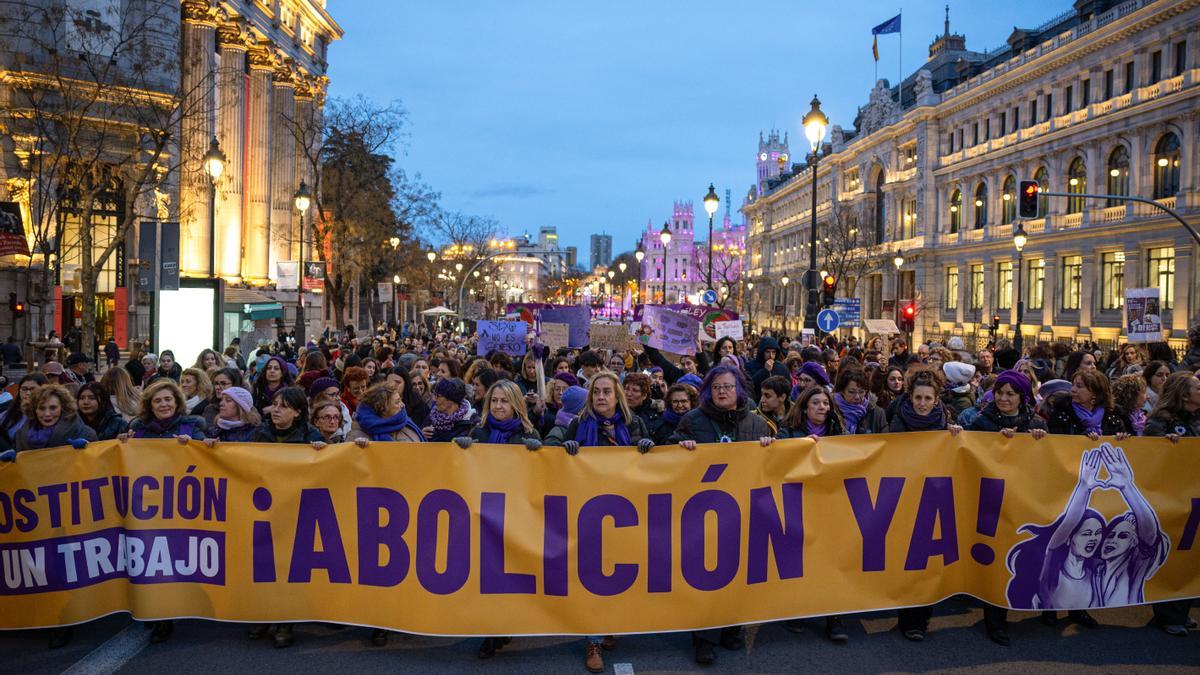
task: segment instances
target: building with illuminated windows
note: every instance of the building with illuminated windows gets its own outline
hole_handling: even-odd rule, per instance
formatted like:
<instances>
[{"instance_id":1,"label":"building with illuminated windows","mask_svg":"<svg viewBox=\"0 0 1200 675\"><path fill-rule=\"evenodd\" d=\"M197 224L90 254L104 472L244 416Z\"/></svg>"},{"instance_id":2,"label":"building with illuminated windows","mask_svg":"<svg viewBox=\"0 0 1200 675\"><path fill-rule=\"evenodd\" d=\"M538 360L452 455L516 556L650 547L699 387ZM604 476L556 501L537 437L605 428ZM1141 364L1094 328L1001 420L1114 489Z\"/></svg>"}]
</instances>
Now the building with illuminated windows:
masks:
<instances>
[{"instance_id":1,"label":"building with illuminated windows","mask_svg":"<svg viewBox=\"0 0 1200 675\"><path fill-rule=\"evenodd\" d=\"M0 53L0 99L8 111L33 106L18 90L31 84L51 89L63 73L45 72L60 54L74 61L146 73L138 90L120 93L169 106L178 99L169 145L151 169L157 175L153 193L134 205L132 228L121 197L128 170L114 168L111 188L98 194L89 208L71 197L79 192L64 172L50 181L37 174L40 154L53 146L20 126L17 114L0 123L0 201L19 205L28 237L38 208L30 208L30 193L63 195L47 212L62 223L62 236L51 241L55 306L40 309L60 335L68 331L83 303L96 302L97 334L101 342L112 334L123 348L129 338L147 339L181 303L156 302L161 279L206 280L212 288L212 321L187 302L188 319L180 324L206 346L225 344L261 319L277 317L290 302L289 326L296 308L295 271L303 238L294 198L301 183L314 184L291 121L318 120L327 87L328 46L344 34L326 9L326 0L72 0L0 3L9 27L18 12L61 20L68 28L47 48L38 48L36 34L18 38L8 33ZM114 254L106 257L94 297L84 297L81 283L79 215L91 212L94 257L118 239ZM111 36L144 26L146 61L115 46ZM119 159L132 151L118 140L97 141L97 153ZM206 171L208 154L214 143L225 160L213 183ZM291 291L283 292L280 263L293 264ZM309 320L319 326L319 299L310 295ZM0 262L29 267L28 258L5 256ZM317 259L317 247L310 241L304 260ZM195 345L176 343L182 357ZM92 127L114 124L120 120L98 120ZM28 285L18 292L38 294Z\"/></svg>"},{"instance_id":2,"label":"building with illuminated windows","mask_svg":"<svg viewBox=\"0 0 1200 675\"><path fill-rule=\"evenodd\" d=\"M1016 28L1002 47L979 51L968 49L965 37L951 32L948 13L943 33L930 44L928 61L896 87L880 79L850 128L831 126L817 170L817 219L824 230L837 213L851 213L880 260L858 279L840 279L838 295L862 298L862 318L893 318L907 300L917 305L915 340L957 335L988 337L993 315L999 317L999 337L1014 334L1019 286L1025 309L1022 328L1026 340L1092 339L1105 343L1122 339L1124 289L1158 287L1164 326L1171 341L1181 341L1200 311L1196 245L1185 228L1151 205L1075 197L1042 199L1038 217L1019 221L1029 237L1020 258L1014 245L1018 181L1034 179L1047 191L1141 196L1153 199L1194 221L1200 206L1200 2L1193 0L1094 1L1074 3L1073 8L1035 27ZM760 326L798 332L804 317L801 283L780 284L783 275L799 282L808 266L812 167L800 164L765 180L760 153L758 181L742 206L749 228L748 271Z\"/></svg>"}]
</instances>

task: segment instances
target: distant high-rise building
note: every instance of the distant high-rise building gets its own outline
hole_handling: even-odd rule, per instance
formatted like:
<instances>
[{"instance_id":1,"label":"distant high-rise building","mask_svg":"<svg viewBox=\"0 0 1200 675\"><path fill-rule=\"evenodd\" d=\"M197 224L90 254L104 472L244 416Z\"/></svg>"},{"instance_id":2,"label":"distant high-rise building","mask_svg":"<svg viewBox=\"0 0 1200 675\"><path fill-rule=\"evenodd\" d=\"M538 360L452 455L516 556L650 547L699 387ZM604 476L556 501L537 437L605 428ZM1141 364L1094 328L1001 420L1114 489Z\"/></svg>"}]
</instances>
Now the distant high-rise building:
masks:
<instances>
[{"instance_id":1,"label":"distant high-rise building","mask_svg":"<svg viewBox=\"0 0 1200 675\"><path fill-rule=\"evenodd\" d=\"M565 248L566 258L566 265L569 270L575 270L578 266L578 251L576 246L569 246Z\"/></svg>"},{"instance_id":2,"label":"distant high-rise building","mask_svg":"<svg viewBox=\"0 0 1200 675\"><path fill-rule=\"evenodd\" d=\"M591 237L591 269L601 266L607 267L612 263L612 236L605 234L593 234Z\"/></svg>"}]
</instances>

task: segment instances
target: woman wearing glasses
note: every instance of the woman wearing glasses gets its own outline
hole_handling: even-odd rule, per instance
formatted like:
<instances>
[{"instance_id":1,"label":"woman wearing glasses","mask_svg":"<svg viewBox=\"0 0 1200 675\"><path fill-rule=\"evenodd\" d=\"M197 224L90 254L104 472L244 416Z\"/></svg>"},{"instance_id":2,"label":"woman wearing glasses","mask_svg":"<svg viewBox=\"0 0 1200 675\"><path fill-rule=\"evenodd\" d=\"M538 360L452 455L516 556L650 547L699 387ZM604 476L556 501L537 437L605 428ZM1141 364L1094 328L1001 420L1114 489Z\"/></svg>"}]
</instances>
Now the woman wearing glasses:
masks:
<instances>
[{"instance_id":1,"label":"woman wearing glasses","mask_svg":"<svg viewBox=\"0 0 1200 675\"><path fill-rule=\"evenodd\" d=\"M764 447L774 441L766 420L750 411L747 386L740 370L732 366L723 364L710 369L703 380L699 394L700 406L683 416L669 440L688 450L695 450L699 443L726 443L758 440ZM694 659L700 665L712 664L716 659L714 645L719 644L727 650L741 650L744 644L740 625L692 632Z\"/></svg>"}]
</instances>

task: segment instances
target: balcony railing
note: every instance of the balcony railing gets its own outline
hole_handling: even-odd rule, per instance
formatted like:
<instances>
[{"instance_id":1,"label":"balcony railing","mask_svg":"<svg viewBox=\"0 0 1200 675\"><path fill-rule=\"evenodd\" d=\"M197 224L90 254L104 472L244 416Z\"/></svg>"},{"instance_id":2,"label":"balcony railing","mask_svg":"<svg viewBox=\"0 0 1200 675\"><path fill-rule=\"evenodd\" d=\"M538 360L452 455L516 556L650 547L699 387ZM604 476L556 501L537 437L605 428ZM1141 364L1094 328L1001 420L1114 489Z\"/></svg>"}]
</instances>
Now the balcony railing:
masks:
<instances>
[{"instance_id":1,"label":"balcony railing","mask_svg":"<svg viewBox=\"0 0 1200 675\"><path fill-rule=\"evenodd\" d=\"M1060 225L1059 229L1064 230L1077 228L1083 225L1083 213L1081 212L1064 214L1060 221Z\"/></svg>"},{"instance_id":2,"label":"balcony railing","mask_svg":"<svg viewBox=\"0 0 1200 675\"><path fill-rule=\"evenodd\" d=\"M1124 205L1119 205L1105 208L1101 211L1100 218L1100 222L1107 224L1121 221L1125 219L1127 212L1127 207Z\"/></svg>"}]
</instances>

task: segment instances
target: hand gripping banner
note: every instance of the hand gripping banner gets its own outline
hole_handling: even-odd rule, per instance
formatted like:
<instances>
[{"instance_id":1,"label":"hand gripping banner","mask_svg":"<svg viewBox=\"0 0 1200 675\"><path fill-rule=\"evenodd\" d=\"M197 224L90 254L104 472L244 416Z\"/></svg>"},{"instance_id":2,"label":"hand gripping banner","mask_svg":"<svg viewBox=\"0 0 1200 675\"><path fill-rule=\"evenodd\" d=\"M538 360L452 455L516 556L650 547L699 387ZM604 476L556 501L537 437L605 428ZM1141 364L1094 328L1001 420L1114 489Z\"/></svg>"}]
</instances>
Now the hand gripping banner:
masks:
<instances>
[{"instance_id":1,"label":"hand gripping banner","mask_svg":"<svg viewBox=\"0 0 1200 675\"><path fill-rule=\"evenodd\" d=\"M584 448L574 458L551 446L531 453L520 446L373 443L366 450L347 443L316 452L307 446L130 441L21 453L14 463L0 464L0 629L70 625L120 611L145 620L190 617L243 622L325 621L439 635L612 634L679 630L929 604L959 592L1015 609L1109 607L1200 596L1200 556L1195 547L1200 514L1199 442L1138 439L1096 444L1077 437L1005 438L998 434L937 432L786 441L699 446L693 453L671 445L642 455L632 448Z\"/></svg>"}]
</instances>

